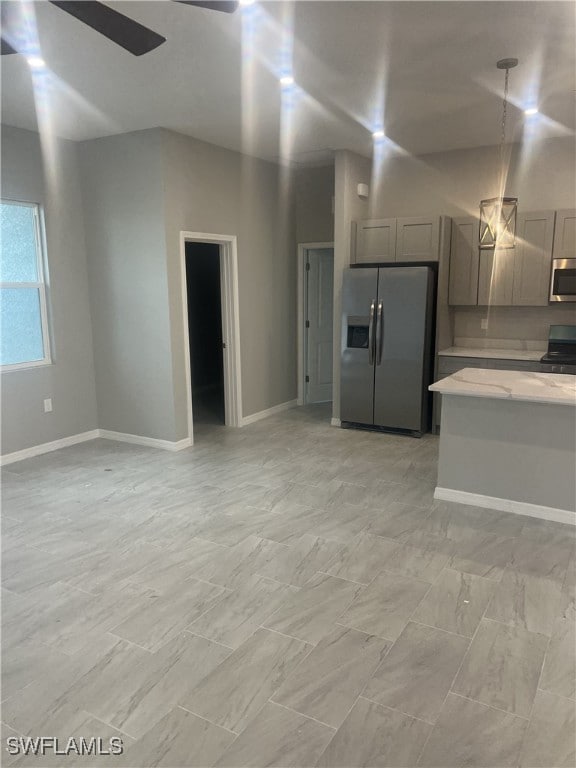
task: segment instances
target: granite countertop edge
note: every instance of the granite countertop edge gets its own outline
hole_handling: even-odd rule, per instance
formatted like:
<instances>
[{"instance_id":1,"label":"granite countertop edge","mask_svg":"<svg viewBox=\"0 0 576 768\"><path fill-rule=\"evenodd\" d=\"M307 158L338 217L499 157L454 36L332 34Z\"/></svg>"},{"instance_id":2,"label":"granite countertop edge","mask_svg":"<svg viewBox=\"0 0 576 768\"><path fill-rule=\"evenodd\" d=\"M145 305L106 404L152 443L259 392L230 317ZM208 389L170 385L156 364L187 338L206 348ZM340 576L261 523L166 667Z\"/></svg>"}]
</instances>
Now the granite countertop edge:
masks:
<instances>
[{"instance_id":1,"label":"granite countertop edge","mask_svg":"<svg viewBox=\"0 0 576 768\"><path fill-rule=\"evenodd\" d=\"M465 368L432 384L429 389L440 394L492 399L501 399L550 404L576 406L576 377L568 374L551 374L520 371L506 371L477 368Z\"/></svg>"}]
</instances>

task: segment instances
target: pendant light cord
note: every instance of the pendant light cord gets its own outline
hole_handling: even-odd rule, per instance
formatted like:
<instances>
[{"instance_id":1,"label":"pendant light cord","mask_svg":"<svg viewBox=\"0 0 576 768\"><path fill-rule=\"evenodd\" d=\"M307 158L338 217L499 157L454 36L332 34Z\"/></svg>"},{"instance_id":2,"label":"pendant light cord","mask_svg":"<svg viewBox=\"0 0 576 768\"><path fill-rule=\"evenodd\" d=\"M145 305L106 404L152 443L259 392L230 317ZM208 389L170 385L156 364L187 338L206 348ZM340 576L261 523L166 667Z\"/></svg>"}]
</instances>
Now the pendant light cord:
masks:
<instances>
[{"instance_id":1,"label":"pendant light cord","mask_svg":"<svg viewBox=\"0 0 576 768\"><path fill-rule=\"evenodd\" d=\"M509 72L509 68L506 67L505 72L505 81L504 90L503 107L502 116L501 133L500 156L500 164L502 169L504 159L504 151L506 135L506 122L507 114L508 92Z\"/></svg>"},{"instance_id":2,"label":"pendant light cord","mask_svg":"<svg viewBox=\"0 0 576 768\"><path fill-rule=\"evenodd\" d=\"M497 70L505 70L504 94L502 106L501 137L499 148L499 169L497 170L498 196L493 198L480 201L480 216L479 245L480 249L500 248L507 249L514 248L517 206L518 200L514 197L504 197L507 184L508 169L505 162L506 126L508 102L509 69L518 66L518 59L510 57L496 61Z\"/></svg>"}]
</instances>

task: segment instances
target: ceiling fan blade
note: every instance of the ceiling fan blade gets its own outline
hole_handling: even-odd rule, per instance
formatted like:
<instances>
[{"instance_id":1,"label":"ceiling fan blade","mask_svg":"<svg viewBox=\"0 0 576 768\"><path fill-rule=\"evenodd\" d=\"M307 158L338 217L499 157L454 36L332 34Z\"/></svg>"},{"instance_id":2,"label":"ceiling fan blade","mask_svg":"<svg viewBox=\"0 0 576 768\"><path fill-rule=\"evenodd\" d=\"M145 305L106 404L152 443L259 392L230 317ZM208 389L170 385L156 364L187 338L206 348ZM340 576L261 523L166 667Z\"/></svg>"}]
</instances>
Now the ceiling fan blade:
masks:
<instances>
[{"instance_id":1,"label":"ceiling fan blade","mask_svg":"<svg viewBox=\"0 0 576 768\"><path fill-rule=\"evenodd\" d=\"M239 3L237 2L225 0L175 0L183 4L184 4L227 13L233 13L237 10Z\"/></svg>"},{"instance_id":2,"label":"ceiling fan blade","mask_svg":"<svg viewBox=\"0 0 576 768\"><path fill-rule=\"evenodd\" d=\"M1 45L0 46L0 55L6 55L18 53L3 37L0 40Z\"/></svg>"},{"instance_id":3,"label":"ceiling fan blade","mask_svg":"<svg viewBox=\"0 0 576 768\"><path fill-rule=\"evenodd\" d=\"M166 38L102 3L91 0L50 0L51 3L69 14L136 56L142 55L156 48L164 42Z\"/></svg>"}]
</instances>

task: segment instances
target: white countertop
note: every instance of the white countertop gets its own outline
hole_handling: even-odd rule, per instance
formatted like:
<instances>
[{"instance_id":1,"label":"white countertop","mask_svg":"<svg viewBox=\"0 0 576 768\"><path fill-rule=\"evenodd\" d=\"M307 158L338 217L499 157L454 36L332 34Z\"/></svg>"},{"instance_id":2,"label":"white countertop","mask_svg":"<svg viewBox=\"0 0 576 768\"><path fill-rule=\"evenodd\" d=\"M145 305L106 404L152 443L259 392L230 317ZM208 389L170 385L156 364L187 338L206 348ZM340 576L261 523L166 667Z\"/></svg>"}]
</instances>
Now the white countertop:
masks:
<instances>
[{"instance_id":1,"label":"white countertop","mask_svg":"<svg viewBox=\"0 0 576 768\"><path fill-rule=\"evenodd\" d=\"M465 368L431 385L428 389L442 394L548 403L576 406L576 376L570 375L540 373L474 368Z\"/></svg>"},{"instance_id":2,"label":"white countertop","mask_svg":"<svg viewBox=\"0 0 576 768\"><path fill-rule=\"evenodd\" d=\"M438 352L439 356L465 357L491 359L500 359L534 361L538 362L545 353L547 349L533 350L507 349L467 347L451 347Z\"/></svg>"}]
</instances>

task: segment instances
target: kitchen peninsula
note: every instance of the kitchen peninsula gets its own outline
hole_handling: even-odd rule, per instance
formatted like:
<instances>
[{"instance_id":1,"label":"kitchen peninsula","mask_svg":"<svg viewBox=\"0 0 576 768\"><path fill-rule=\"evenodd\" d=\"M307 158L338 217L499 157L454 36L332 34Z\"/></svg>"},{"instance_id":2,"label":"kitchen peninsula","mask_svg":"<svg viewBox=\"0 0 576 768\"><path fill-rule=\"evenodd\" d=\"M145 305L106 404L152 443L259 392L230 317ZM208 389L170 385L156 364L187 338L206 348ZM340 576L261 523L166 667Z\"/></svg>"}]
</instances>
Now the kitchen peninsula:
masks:
<instances>
[{"instance_id":1,"label":"kitchen peninsula","mask_svg":"<svg viewBox=\"0 0 576 768\"><path fill-rule=\"evenodd\" d=\"M471 368L465 368L429 386L431 390L442 395L439 467L435 498L576 524L576 376L568 375Z\"/></svg>"}]
</instances>

